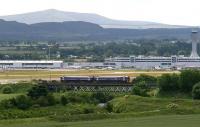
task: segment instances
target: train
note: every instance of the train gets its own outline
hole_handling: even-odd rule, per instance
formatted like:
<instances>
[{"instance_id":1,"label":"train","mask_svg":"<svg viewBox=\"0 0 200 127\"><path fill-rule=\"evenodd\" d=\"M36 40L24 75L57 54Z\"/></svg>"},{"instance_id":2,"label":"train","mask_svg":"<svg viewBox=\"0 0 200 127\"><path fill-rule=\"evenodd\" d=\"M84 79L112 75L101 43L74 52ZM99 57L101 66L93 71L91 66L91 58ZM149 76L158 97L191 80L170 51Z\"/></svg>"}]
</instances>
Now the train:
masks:
<instances>
[{"instance_id":1,"label":"train","mask_svg":"<svg viewBox=\"0 0 200 127\"><path fill-rule=\"evenodd\" d=\"M64 83L79 83L79 84L83 83L87 83L102 84L119 84L117 83L124 84L122 83L126 84L131 83L130 78L129 76L62 76L64 77L60 77L60 81Z\"/></svg>"}]
</instances>

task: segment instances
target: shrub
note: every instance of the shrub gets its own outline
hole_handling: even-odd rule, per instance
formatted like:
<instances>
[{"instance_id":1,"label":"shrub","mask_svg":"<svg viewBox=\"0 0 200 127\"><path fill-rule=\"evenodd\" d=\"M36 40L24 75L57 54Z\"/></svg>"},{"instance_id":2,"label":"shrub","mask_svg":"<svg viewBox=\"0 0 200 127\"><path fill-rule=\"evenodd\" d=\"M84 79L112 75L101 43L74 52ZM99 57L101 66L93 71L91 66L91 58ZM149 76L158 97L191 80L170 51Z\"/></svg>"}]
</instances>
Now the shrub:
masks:
<instances>
[{"instance_id":1,"label":"shrub","mask_svg":"<svg viewBox=\"0 0 200 127\"><path fill-rule=\"evenodd\" d=\"M132 94L142 96L146 97L144 96L148 96L147 91L148 93L149 89L146 83L147 82L142 81L142 82L137 83L133 86L132 93Z\"/></svg>"},{"instance_id":2,"label":"shrub","mask_svg":"<svg viewBox=\"0 0 200 127\"><path fill-rule=\"evenodd\" d=\"M94 108L90 107L85 107L84 110L84 114L94 113Z\"/></svg>"},{"instance_id":3,"label":"shrub","mask_svg":"<svg viewBox=\"0 0 200 127\"><path fill-rule=\"evenodd\" d=\"M158 83L159 89L161 93L164 92L172 92L180 90L179 83L179 75L175 74L166 74L162 75L160 78L159 76Z\"/></svg>"},{"instance_id":4,"label":"shrub","mask_svg":"<svg viewBox=\"0 0 200 127\"><path fill-rule=\"evenodd\" d=\"M40 105L39 104L35 104L31 106L34 108L40 108Z\"/></svg>"},{"instance_id":5,"label":"shrub","mask_svg":"<svg viewBox=\"0 0 200 127\"><path fill-rule=\"evenodd\" d=\"M6 86L2 88L2 93L5 94L9 94L13 93L13 91L12 87L8 86Z\"/></svg>"},{"instance_id":6,"label":"shrub","mask_svg":"<svg viewBox=\"0 0 200 127\"><path fill-rule=\"evenodd\" d=\"M13 84L9 85L12 87L14 93L22 93L27 92L31 87L32 89L32 87L34 83L35 82L21 82Z\"/></svg>"},{"instance_id":7,"label":"shrub","mask_svg":"<svg viewBox=\"0 0 200 127\"><path fill-rule=\"evenodd\" d=\"M48 106L52 106L56 104L56 100L54 96L52 94L48 94L46 97L46 98L48 102Z\"/></svg>"},{"instance_id":8,"label":"shrub","mask_svg":"<svg viewBox=\"0 0 200 127\"><path fill-rule=\"evenodd\" d=\"M192 95L193 99L200 99L200 82L198 83L193 86Z\"/></svg>"},{"instance_id":9,"label":"shrub","mask_svg":"<svg viewBox=\"0 0 200 127\"><path fill-rule=\"evenodd\" d=\"M143 81L149 84L156 84L157 80L157 78L156 77L143 74L139 76L138 76L134 79L134 83L138 83Z\"/></svg>"},{"instance_id":10,"label":"shrub","mask_svg":"<svg viewBox=\"0 0 200 127\"><path fill-rule=\"evenodd\" d=\"M10 99L2 100L0 104L1 106L2 107L7 109L11 108L14 108L15 107L14 103L15 105L15 99L14 98Z\"/></svg>"},{"instance_id":11,"label":"shrub","mask_svg":"<svg viewBox=\"0 0 200 127\"><path fill-rule=\"evenodd\" d=\"M34 98L34 104L39 105L43 107L50 106L52 106L56 104L56 100L55 97L51 94L46 95L48 96L40 96L36 101Z\"/></svg>"},{"instance_id":12,"label":"shrub","mask_svg":"<svg viewBox=\"0 0 200 127\"><path fill-rule=\"evenodd\" d=\"M21 96L17 96L15 99L14 105L18 108L23 110L28 109L31 105L31 99L28 97L24 95L19 95Z\"/></svg>"},{"instance_id":13,"label":"shrub","mask_svg":"<svg viewBox=\"0 0 200 127\"><path fill-rule=\"evenodd\" d=\"M29 90L27 95L31 97L33 99L37 99L42 96L47 96L48 94L48 90L46 86L42 85L36 85L34 86Z\"/></svg>"},{"instance_id":14,"label":"shrub","mask_svg":"<svg viewBox=\"0 0 200 127\"><path fill-rule=\"evenodd\" d=\"M125 104L122 100L122 102L118 102L117 104L110 105L111 107L109 108L112 108L112 112L117 113L127 112L126 111L127 107L126 102Z\"/></svg>"},{"instance_id":15,"label":"shrub","mask_svg":"<svg viewBox=\"0 0 200 127\"><path fill-rule=\"evenodd\" d=\"M91 98L91 94L89 93L75 92L67 92L65 96L67 99L69 104L70 103L92 103L93 101Z\"/></svg>"},{"instance_id":16,"label":"shrub","mask_svg":"<svg viewBox=\"0 0 200 127\"><path fill-rule=\"evenodd\" d=\"M111 102L108 102L106 106L106 110L109 112L112 112L113 110L113 106Z\"/></svg>"},{"instance_id":17,"label":"shrub","mask_svg":"<svg viewBox=\"0 0 200 127\"><path fill-rule=\"evenodd\" d=\"M47 98L43 96L39 97L35 102L35 103L40 105L40 106L44 107L49 105Z\"/></svg>"},{"instance_id":18,"label":"shrub","mask_svg":"<svg viewBox=\"0 0 200 127\"><path fill-rule=\"evenodd\" d=\"M182 91L184 92L191 93L193 87L196 83L200 82L200 71L196 70L185 70L181 72L180 77L180 86Z\"/></svg>"},{"instance_id":19,"label":"shrub","mask_svg":"<svg viewBox=\"0 0 200 127\"><path fill-rule=\"evenodd\" d=\"M113 99L115 97L113 95L108 93L102 92L97 92L93 93L91 97L94 99L95 99L100 103L105 103Z\"/></svg>"},{"instance_id":20,"label":"shrub","mask_svg":"<svg viewBox=\"0 0 200 127\"><path fill-rule=\"evenodd\" d=\"M64 105L68 104L68 99L63 95L62 97L61 95L60 101L62 105Z\"/></svg>"},{"instance_id":21,"label":"shrub","mask_svg":"<svg viewBox=\"0 0 200 127\"><path fill-rule=\"evenodd\" d=\"M66 95L66 96L68 99L70 103L78 103L85 102L84 99L84 97L83 99L80 95L79 96L77 92L77 94L71 92Z\"/></svg>"}]
</instances>

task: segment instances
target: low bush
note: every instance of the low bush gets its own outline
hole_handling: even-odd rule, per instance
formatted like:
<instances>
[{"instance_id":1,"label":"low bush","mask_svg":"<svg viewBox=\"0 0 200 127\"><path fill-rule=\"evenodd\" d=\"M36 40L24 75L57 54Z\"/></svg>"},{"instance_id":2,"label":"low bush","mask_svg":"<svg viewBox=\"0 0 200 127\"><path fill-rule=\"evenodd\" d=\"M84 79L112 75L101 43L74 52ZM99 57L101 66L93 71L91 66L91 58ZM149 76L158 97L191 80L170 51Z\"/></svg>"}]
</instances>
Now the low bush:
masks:
<instances>
[{"instance_id":1,"label":"low bush","mask_svg":"<svg viewBox=\"0 0 200 127\"><path fill-rule=\"evenodd\" d=\"M10 87L12 89L12 93L23 93L28 91L33 85L34 84L36 83L33 82L18 82L20 83L8 84L4 84L0 86L0 88L3 94L3 89L7 87Z\"/></svg>"},{"instance_id":2,"label":"low bush","mask_svg":"<svg viewBox=\"0 0 200 127\"><path fill-rule=\"evenodd\" d=\"M192 95L193 99L200 99L200 82L196 84L193 86L192 92Z\"/></svg>"},{"instance_id":3,"label":"low bush","mask_svg":"<svg viewBox=\"0 0 200 127\"><path fill-rule=\"evenodd\" d=\"M2 89L2 93L5 94L9 94L13 93L13 91L12 87L8 86L4 86Z\"/></svg>"},{"instance_id":4,"label":"low bush","mask_svg":"<svg viewBox=\"0 0 200 127\"><path fill-rule=\"evenodd\" d=\"M33 99L37 99L41 97L42 96L47 96L48 94L48 90L46 86L42 85L36 85L34 86L28 91L27 96L31 97Z\"/></svg>"},{"instance_id":5,"label":"low bush","mask_svg":"<svg viewBox=\"0 0 200 127\"><path fill-rule=\"evenodd\" d=\"M93 93L91 96L92 99L90 100L95 100L99 103L105 103L113 99L114 97L112 94L103 92L95 92L97 93Z\"/></svg>"},{"instance_id":6,"label":"low bush","mask_svg":"<svg viewBox=\"0 0 200 127\"><path fill-rule=\"evenodd\" d=\"M30 108L32 104L31 103L31 99L28 97L24 95L19 95L21 96L17 96L14 101L15 101L14 104L17 108L24 110Z\"/></svg>"},{"instance_id":7,"label":"low bush","mask_svg":"<svg viewBox=\"0 0 200 127\"><path fill-rule=\"evenodd\" d=\"M56 104L56 100L54 96L51 94L46 95L48 96L41 96L37 99L32 99L33 103L42 107L52 106Z\"/></svg>"},{"instance_id":8,"label":"low bush","mask_svg":"<svg viewBox=\"0 0 200 127\"><path fill-rule=\"evenodd\" d=\"M93 100L91 100L91 94L90 93L86 93L82 92L84 93L80 92L67 92L65 95L66 99L67 97L68 103L93 103Z\"/></svg>"},{"instance_id":9,"label":"low bush","mask_svg":"<svg viewBox=\"0 0 200 127\"><path fill-rule=\"evenodd\" d=\"M36 100L34 100L34 104L37 104L41 106L41 107L45 107L49 105L47 98L43 96L40 97Z\"/></svg>"},{"instance_id":10,"label":"low bush","mask_svg":"<svg viewBox=\"0 0 200 127\"><path fill-rule=\"evenodd\" d=\"M14 102L15 104L15 99L13 97L12 99L4 100L1 101L0 105L1 107L6 109L13 108L15 107Z\"/></svg>"},{"instance_id":11,"label":"low bush","mask_svg":"<svg viewBox=\"0 0 200 127\"><path fill-rule=\"evenodd\" d=\"M143 81L149 84L156 84L157 82L157 78L156 77L143 74L141 75L136 77L133 81L135 83L143 82Z\"/></svg>"},{"instance_id":12,"label":"low bush","mask_svg":"<svg viewBox=\"0 0 200 127\"><path fill-rule=\"evenodd\" d=\"M180 85L181 91L189 93L191 93L193 87L196 83L200 82L200 71L198 70L183 70L180 75Z\"/></svg>"},{"instance_id":13,"label":"low bush","mask_svg":"<svg viewBox=\"0 0 200 127\"><path fill-rule=\"evenodd\" d=\"M137 83L133 86L132 90L132 94L146 97L147 96L148 96L147 92L149 91L149 88L147 84L145 84L147 83L143 81L138 83Z\"/></svg>"},{"instance_id":14,"label":"low bush","mask_svg":"<svg viewBox=\"0 0 200 127\"><path fill-rule=\"evenodd\" d=\"M48 102L48 106L52 106L56 104L56 100L54 96L52 94L48 94L46 97L46 98Z\"/></svg>"},{"instance_id":15,"label":"low bush","mask_svg":"<svg viewBox=\"0 0 200 127\"><path fill-rule=\"evenodd\" d=\"M63 105L69 104L68 103L68 101L67 96L66 98L63 94L60 99L60 103Z\"/></svg>"},{"instance_id":16,"label":"low bush","mask_svg":"<svg viewBox=\"0 0 200 127\"><path fill-rule=\"evenodd\" d=\"M180 91L179 79L179 75L175 74L165 74L160 77L158 79L159 92L162 93L175 92Z\"/></svg>"}]
</instances>

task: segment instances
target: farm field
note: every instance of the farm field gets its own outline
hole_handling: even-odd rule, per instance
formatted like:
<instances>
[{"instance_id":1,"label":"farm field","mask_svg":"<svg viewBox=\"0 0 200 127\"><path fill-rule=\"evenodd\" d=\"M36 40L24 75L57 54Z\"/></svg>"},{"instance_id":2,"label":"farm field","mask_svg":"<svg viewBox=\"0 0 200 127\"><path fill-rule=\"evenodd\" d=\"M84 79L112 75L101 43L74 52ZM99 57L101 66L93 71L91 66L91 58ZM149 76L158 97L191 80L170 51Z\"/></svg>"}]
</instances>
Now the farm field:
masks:
<instances>
[{"instance_id":1,"label":"farm field","mask_svg":"<svg viewBox=\"0 0 200 127\"><path fill-rule=\"evenodd\" d=\"M0 127L28 127L26 126L33 127L79 127L199 127L200 123L199 118L200 120L200 115L180 115L182 116L176 115L168 115L166 116L156 116L137 118L118 119L108 120L98 120L94 121L74 122L63 122L49 121L48 119L44 118L21 119L17 120L6 120L0 121Z\"/></svg>"},{"instance_id":2,"label":"farm field","mask_svg":"<svg viewBox=\"0 0 200 127\"><path fill-rule=\"evenodd\" d=\"M145 74L153 76L159 76L163 74L172 73L180 73L177 71L145 71L127 70L82 70L72 69L68 70L64 69L66 70L11 70L1 71L0 74L0 82L2 83L15 82L23 80L25 81L30 80L37 79L54 80L58 80L59 78L59 77L67 75L75 75L96 76L108 75L129 76L133 77L138 76L142 74Z\"/></svg>"}]
</instances>

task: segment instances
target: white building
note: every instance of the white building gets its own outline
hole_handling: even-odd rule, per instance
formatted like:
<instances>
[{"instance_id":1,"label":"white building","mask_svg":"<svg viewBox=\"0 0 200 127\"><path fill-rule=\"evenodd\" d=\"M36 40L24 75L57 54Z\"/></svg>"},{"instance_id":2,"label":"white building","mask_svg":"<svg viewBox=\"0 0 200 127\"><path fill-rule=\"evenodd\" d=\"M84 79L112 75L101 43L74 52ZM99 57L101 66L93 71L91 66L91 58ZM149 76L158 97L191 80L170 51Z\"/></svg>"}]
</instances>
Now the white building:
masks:
<instances>
[{"instance_id":1,"label":"white building","mask_svg":"<svg viewBox=\"0 0 200 127\"><path fill-rule=\"evenodd\" d=\"M104 63L102 62L72 62L74 63L70 63L66 64L65 62L64 67L65 68L72 68L76 69L81 68L100 68L104 67Z\"/></svg>"},{"instance_id":2,"label":"white building","mask_svg":"<svg viewBox=\"0 0 200 127\"><path fill-rule=\"evenodd\" d=\"M63 67L63 61L49 61L45 60L35 61L30 61L26 60L28 61L11 60L1 60L0 63L0 68L4 69L8 68L21 69L35 69L33 68L38 69L36 68L41 69L49 69L47 68L54 69L59 69Z\"/></svg>"},{"instance_id":3,"label":"white building","mask_svg":"<svg viewBox=\"0 0 200 127\"><path fill-rule=\"evenodd\" d=\"M164 57L146 56L141 56L119 57L109 58L105 59L105 64L112 66L114 66L118 68L129 67L140 69L145 69L162 68L160 69L165 68L165 69L174 67L181 68L191 67L200 68L200 58L197 52L197 44L199 43L198 32L198 31L193 30L191 35L192 39L192 49L190 57L178 56Z\"/></svg>"},{"instance_id":4,"label":"white building","mask_svg":"<svg viewBox=\"0 0 200 127\"><path fill-rule=\"evenodd\" d=\"M175 67L185 68L186 67L200 67L200 57L189 57L179 56L163 57L159 57L147 56L149 57L142 56L134 57L136 56L132 56L128 57L117 57L105 59L105 63L109 64L114 65L118 68L130 67L140 69L148 69L161 68L165 69Z\"/></svg>"}]
</instances>

